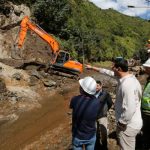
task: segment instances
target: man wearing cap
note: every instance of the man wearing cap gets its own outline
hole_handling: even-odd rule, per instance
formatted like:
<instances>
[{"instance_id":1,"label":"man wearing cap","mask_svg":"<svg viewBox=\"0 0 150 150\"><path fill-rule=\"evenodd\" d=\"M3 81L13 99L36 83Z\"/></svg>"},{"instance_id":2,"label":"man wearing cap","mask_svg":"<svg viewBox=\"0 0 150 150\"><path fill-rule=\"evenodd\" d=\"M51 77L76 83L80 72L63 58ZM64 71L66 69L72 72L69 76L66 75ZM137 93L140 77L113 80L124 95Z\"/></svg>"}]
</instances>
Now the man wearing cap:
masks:
<instances>
[{"instance_id":1,"label":"man wearing cap","mask_svg":"<svg viewBox=\"0 0 150 150\"><path fill-rule=\"evenodd\" d=\"M141 109L141 103L142 91L141 86L139 82L134 75L129 73L128 70L128 64L127 60L126 60L121 57L118 57L113 60L112 65L112 71L107 69L94 67L87 65L86 66L87 69L91 69L99 72L114 78L118 81L118 84L116 94L115 109L115 113L117 125L117 130L116 128L119 145L121 150L135 150L135 142L136 136L140 131L142 127L142 121L141 112L140 107Z\"/></svg>"},{"instance_id":2,"label":"man wearing cap","mask_svg":"<svg viewBox=\"0 0 150 150\"><path fill-rule=\"evenodd\" d=\"M143 130L143 145L144 147L142 148L149 149L150 147L150 59L149 59L143 64L145 71L145 72L148 76L147 81L144 88L142 99L142 103L141 107L142 109L143 125L142 132Z\"/></svg>"},{"instance_id":3,"label":"man wearing cap","mask_svg":"<svg viewBox=\"0 0 150 150\"><path fill-rule=\"evenodd\" d=\"M72 108L72 142L73 150L82 150L83 146L85 147L85 150L94 150L95 143L96 139L96 129L95 124L96 126L96 121L99 110L100 105L98 100L95 97L96 89L97 85L95 80L91 77L86 77L84 78L79 80L80 88L80 95L76 96L75 96L71 99L70 106L71 110Z\"/></svg>"}]
</instances>

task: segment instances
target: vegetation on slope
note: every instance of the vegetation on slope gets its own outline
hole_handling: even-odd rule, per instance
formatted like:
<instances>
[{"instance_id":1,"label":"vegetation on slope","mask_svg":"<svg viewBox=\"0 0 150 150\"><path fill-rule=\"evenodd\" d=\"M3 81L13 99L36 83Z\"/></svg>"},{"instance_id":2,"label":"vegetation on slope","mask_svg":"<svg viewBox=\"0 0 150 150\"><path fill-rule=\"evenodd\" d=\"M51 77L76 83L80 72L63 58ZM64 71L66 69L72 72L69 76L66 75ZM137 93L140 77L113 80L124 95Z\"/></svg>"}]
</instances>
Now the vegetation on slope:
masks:
<instances>
[{"instance_id":1,"label":"vegetation on slope","mask_svg":"<svg viewBox=\"0 0 150 150\"><path fill-rule=\"evenodd\" d=\"M92 3L87 0L13 0L13 2L18 3L24 3L31 7L33 16L36 17L38 24L45 30L59 39L63 50L67 50L72 53L73 56L81 60L84 54L87 61L98 61L109 60L113 57L118 56L122 56L128 58L135 56L142 57L143 60L145 56L145 46L146 42L150 37L150 22L144 20L137 17L130 17L122 14L112 9L107 10L103 10L97 7Z\"/></svg>"}]
</instances>

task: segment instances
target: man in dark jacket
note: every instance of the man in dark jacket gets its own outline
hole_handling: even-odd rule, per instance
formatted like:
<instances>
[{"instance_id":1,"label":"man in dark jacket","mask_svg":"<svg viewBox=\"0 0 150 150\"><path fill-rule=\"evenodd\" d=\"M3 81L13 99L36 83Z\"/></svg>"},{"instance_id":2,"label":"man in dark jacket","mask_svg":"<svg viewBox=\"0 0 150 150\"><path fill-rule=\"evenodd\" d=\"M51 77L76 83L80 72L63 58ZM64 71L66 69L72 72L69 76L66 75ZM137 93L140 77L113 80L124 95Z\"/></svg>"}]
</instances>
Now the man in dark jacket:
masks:
<instances>
[{"instance_id":1,"label":"man in dark jacket","mask_svg":"<svg viewBox=\"0 0 150 150\"><path fill-rule=\"evenodd\" d=\"M95 80L91 77L85 77L84 79L80 79L79 81L80 87L80 95L76 96L75 96L71 99L70 106L71 110L72 108L72 142L73 150L82 150L83 146L85 147L85 150L94 150L95 143L96 139L96 124L95 124L99 110L100 104L98 100L96 99L95 95L96 91L96 87L97 85Z\"/></svg>"},{"instance_id":2,"label":"man in dark jacket","mask_svg":"<svg viewBox=\"0 0 150 150\"><path fill-rule=\"evenodd\" d=\"M105 150L109 149L107 148L107 144L108 128L108 124L107 113L111 107L113 103L111 97L109 93L102 88L102 84L101 81L97 80L97 91L95 95L97 99L98 98L100 102L100 111L98 116L97 125L97 140L95 149L99 149L100 144L102 146L101 149Z\"/></svg>"}]
</instances>

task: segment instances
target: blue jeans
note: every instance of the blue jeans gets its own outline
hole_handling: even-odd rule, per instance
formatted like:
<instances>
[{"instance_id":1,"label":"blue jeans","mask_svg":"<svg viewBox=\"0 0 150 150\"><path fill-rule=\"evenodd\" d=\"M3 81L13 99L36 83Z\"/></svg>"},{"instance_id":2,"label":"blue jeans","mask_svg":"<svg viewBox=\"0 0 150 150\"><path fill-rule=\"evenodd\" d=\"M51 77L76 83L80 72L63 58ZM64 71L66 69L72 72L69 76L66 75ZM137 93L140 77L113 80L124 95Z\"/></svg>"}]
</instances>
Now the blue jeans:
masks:
<instances>
[{"instance_id":1,"label":"blue jeans","mask_svg":"<svg viewBox=\"0 0 150 150\"><path fill-rule=\"evenodd\" d=\"M73 144L73 150L82 150L83 148L83 144L85 146L85 150L94 150L96 139L96 135L94 135L91 139L87 140L81 140L75 137L73 137L73 142L72 140Z\"/></svg>"}]
</instances>

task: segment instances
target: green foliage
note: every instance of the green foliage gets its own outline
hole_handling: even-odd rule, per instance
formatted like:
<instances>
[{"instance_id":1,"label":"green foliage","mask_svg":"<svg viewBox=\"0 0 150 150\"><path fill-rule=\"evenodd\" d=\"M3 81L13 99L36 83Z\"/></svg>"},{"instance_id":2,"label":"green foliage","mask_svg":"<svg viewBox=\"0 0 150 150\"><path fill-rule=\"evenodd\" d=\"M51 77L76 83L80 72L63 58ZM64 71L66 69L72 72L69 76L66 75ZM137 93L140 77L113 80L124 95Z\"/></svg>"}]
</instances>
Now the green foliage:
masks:
<instances>
[{"instance_id":1,"label":"green foliage","mask_svg":"<svg viewBox=\"0 0 150 150\"><path fill-rule=\"evenodd\" d=\"M68 36L66 35L67 33L66 29L67 27L67 18L70 11L70 7L66 0L37 0L33 7L34 16L36 17L38 22L45 30L49 32L60 36L63 37Z\"/></svg>"},{"instance_id":2,"label":"green foliage","mask_svg":"<svg viewBox=\"0 0 150 150\"><path fill-rule=\"evenodd\" d=\"M11 0L12 3L17 4L21 5L19 4L25 4L30 7L33 5L36 0ZM10 0L1 0L0 4L1 3L5 3L10 2Z\"/></svg>"},{"instance_id":3,"label":"green foliage","mask_svg":"<svg viewBox=\"0 0 150 150\"><path fill-rule=\"evenodd\" d=\"M97 62L98 61L111 60L112 57L121 56L128 58L138 55L143 57L143 53L141 54L143 48L147 41L150 37L150 22L139 18L132 17L126 16L112 9L107 10L103 10L97 7L92 3L87 0L35 0L33 7L32 5L33 10L33 14L36 18L40 26L45 30L50 33L55 35L55 36L59 37L61 46L63 49L69 51L74 57L78 57L81 61L84 54L86 61L93 61ZM29 1L33 4L33 0L27 0Z\"/></svg>"},{"instance_id":4,"label":"green foliage","mask_svg":"<svg viewBox=\"0 0 150 150\"><path fill-rule=\"evenodd\" d=\"M112 66L112 61L102 61L100 62L93 62L92 65L94 66L106 68L110 68L111 64Z\"/></svg>"}]
</instances>

